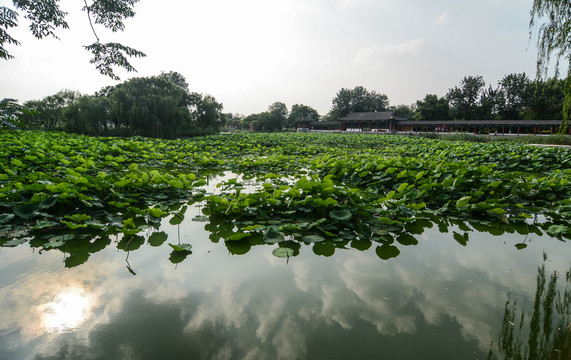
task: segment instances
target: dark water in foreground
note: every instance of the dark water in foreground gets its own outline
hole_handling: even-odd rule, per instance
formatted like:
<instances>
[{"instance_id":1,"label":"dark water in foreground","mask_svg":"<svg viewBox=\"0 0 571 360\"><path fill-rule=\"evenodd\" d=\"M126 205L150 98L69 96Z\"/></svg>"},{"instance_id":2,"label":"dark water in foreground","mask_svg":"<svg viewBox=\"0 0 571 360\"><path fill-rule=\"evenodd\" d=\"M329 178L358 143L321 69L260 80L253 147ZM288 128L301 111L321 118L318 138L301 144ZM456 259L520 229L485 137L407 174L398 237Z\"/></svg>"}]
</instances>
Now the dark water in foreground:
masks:
<instances>
[{"instance_id":1,"label":"dark water in foreground","mask_svg":"<svg viewBox=\"0 0 571 360\"><path fill-rule=\"evenodd\" d=\"M519 351L540 358L548 355L564 359L569 353L569 342L564 349L557 339L569 340L568 317L569 305L562 296L571 287L565 273L570 269L571 250L569 244L548 236L511 234L496 236L471 230L465 247L454 239L454 232L464 234L466 229L450 227L450 233L440 233L435 227L415 236L420 244L411 246L398 245L401 254L388 260L379 259L375 242L367 250L337 249L331 257L314 255L313 244L302 245L298 257L278 258L271 254L277 245L254 246L245 255L232 255L223 242L212 243L203 223L186 220L179 226L170 226L165 219L162 230L169 234L169 239L159 247L144 246L128 253L112 245L90 256L87 262L72 268L64 268L64 253L56 250L39 253L26 244L11 248L0 248L0 359L407 359L467 359L508 358ZM193 245L193 253L177 265L171 262L169 244L179 240ZM514 245L525 241L528 247L519 251Z\"/></svg>"}]
</instances>

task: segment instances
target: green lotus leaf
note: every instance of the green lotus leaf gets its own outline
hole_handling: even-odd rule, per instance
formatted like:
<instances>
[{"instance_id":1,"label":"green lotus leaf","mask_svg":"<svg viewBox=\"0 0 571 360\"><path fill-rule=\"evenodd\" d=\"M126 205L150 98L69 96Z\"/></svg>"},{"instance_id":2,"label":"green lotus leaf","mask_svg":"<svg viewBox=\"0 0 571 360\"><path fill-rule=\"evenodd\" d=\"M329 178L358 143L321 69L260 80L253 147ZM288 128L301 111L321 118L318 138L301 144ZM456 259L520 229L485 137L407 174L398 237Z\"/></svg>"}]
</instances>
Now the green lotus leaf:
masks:
<instances>
[{"instance_id":1,"label":"green lotus leaf","mask_svg":"<svg viewBox=\"0 0 571 360\"><path fill-rule=\"evenodd\" d=\"M35 204L24 204L16 206L13 209L14 214L22 218L27 219L34 216L38 215L38 206Z\"/></svg>"},{"instance_id":2,"label":"green lotus leaf","mask_svg":"<svg viewBox=\"0 0 571 360\"><path fill-rule=\"evenodd\" d=\"M50 238L47 243L42 246L47 249L52 248L57 248L63 246L69 236L66 237L65 235L61 235Z\"/></svg>"},{"instance_id":3,"label":"green lotus leaf","mask_svg":"<svg viewBox=\"0 0 571 360\"><path fill-rule=\"evenodd\" d=\"M384 260L388 260L388 259L397 257L400 253L399 249L397 247L390 245L381 245L383 246L378 246L376 249L376 253L378 257Z\"/></svg>"},{"instance_id":4,"label":"green lotus leaf","mask_svg":"<svg viewBox=\"0 0 571 360\"><path fill-rule=\"evenodd\" d=\"M178 214L180 213L175 213L171 219L169 221L170 224L173 225L177 225L181 224L184 219L184 215Z\"/></svg>"},{"instance_id":5,"label":"green lotus leaf","mask_svg":"<svg viewBox=\"0 0 571 360\"><path fill-rule=\"evenodd\" d=\"M0 224L5 224L12 220L15 216L14 214L0 214Z\"/></svg>"},{"instance_id":6,"label":"green lotus leaf","mask_svg":"<svg viewBox=\"0 0 571 360\"><path fill-rule=\"evenodd\" d=\"M335 251L335 247L333 243L329 242L322 242L314 244L313 248L313 252L317 255L328 257L332 256L333 255Z\"/></svg>"},{"instance_id":7,"label":"green lotus leaf","mask_svg":"<svg viewBox=\"0 0 571 360\"><path fill-rule=\"evenodd\" d=\"M169 214L168 213L158 208L150 208L149 210L148 208L148 213L152 216L156 218L160 218L164 217Z\"/></svg>"},{"instance_id":8,"label":"green lotus leaf","mask_svg":"<svg viewBox=\"0 0 571 360\"><path fill-rule=\"evenodd\" d=\"M206 222L210 221L210 218L207 216L197 216L193 218L190 220L197 222Z\"/></svg>"},{"instance_id":9,"label":"green lotus leaf","mask_svg":"<svg viewBox=\"0 0 571 360\"><path fill-rule=\"evenodd\" d=\"M281 258L288 258L293 256L294 254L294 250L286 247L281 247L273 250L272 253L275 256Z\"/></svg>"},{"instance_id":10,"label":"green lotus leaf","mask_svg":"<svg viewBox=\"0 0 571 360\"><path fill-rule=\"evenodd\" d=\"M32 239L28 237L23 237L21 238L16 238L3 243L2 242L2 246L7 247L14 247L25 243Z\"/></svg>"},{"instance_id":11,"label":"green lotus leaf","mask_svg":"<svg viewBox=\"0 0 571 360\"><path fill-rule=\"evenodd\" d=\"M321 236L317 235L305 235L307 236L303 236L302 239L303 242L314 243L325 241L325 238Z\"/></svg>"},{"instance_id":12,"label":"green lotus leaf","mask_svg":"<svg viewBox=\"0 0 571 360\"><path fill-rule=\"evenodd\" d=\"M253 234L252 233L246 232L237 232L239 233L235 233L227 238L226 240L229 241L239 241L247 237L249 237Z\"/></svg>"},{"instance_id":13,"label":"green lotus leaf","mask_svg":"<svg viewBox=\"0 0 571 360\"><path fill-rule=\"evenodd\" d=\"M66 258L64 262L66 268L70 268L75 267L84 263L87 261L90 255L88 252L78 252L80 253L75 253Z\"/></svg>"},{"instance_id":14,"label":"green lotus leaf","mask_svg":"<svg viewBox=\"0 0 571 360\"><path fill-rule=\"evenodd\" d=\"M329 214L331 218L332 218L339 221L346 221L350 219L352 215L348 210L331 210Z\"/></svg>"},{"instance_id":15,"label":"green lotus leaf","mask_svg":"<svg viewBox=\"0 0 571 360\"><path fill-rule=\"evenodd\" d=\"M465 196L456 201L456 207L460 209L463 208L465 208L470 200L471 200L472 196Z\"/></svg>"},{"instance_id":16,"label":"green lotus leaf","mask_svg":"<svg viewBox=\"0 0 571 360\"><path fill-rule=\"evenodd\" d=\"M175 245L170 243L168 244L174 251L181 252L190 252L192 248L192 245L190 244L183 244Z\"/></svg>"},{"instance_id":17,"label":"green lotus leaf","mask_svg":"<svg viewBox=\"0 0 571 360\"><path fill-rule=\"evenodd\" d=\"M570 228L564 225L551 225L546 231L549 235L557 237L559 237L569 232Z\"/></svg>"},{"instance_id":18,"label":"green lotus leaf","mask_svg":"<svg viewBox=\"0 0 571 360\"><path fill-rule=\"evenodd\" d=\"M168 235L164 232L156 232L152 234L148 238L147 242L148 242L150 246L156 247L160 246L168 239Z\"/></svg>"},{"instance_id":19,"label":"green lotus leaf","mask_svg":"<svg viewBox=\"0 0 571 360\"><path fill-rule=\"evenodd\" d=\"M266 243L270 243L272 244L281 242L285 240L284 236L275 228L270 226L264 235L264 240Z\"/></svg>"}]
</instances>

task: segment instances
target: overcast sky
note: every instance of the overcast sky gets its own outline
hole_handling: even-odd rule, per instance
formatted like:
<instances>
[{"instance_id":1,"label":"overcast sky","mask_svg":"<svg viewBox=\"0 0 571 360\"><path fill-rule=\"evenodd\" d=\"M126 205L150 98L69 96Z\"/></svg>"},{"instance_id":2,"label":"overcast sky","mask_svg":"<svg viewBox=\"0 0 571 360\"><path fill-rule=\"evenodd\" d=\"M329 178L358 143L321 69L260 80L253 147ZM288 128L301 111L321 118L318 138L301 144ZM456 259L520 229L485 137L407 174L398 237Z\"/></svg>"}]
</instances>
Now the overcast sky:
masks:
<instances>
[{"instance_id":1,"label":"overcast sky","mask_svg":"<svg viewBox=\"0 0 571 360\"><path fill-rule=\"evenodd\" d=\"M272 102L283 101L289 108L298 103L314 107L323 115L329 111L332 99L341 88L352 88L358 85L388 95L391 105L411 104L430 93L443 96L466 75L482 75L487 84L495 85L506 74L524 72L534 78L536 57L535 36L530 40L528 26L532 0L209 0L179 1L171 0L142 0L134 7L138 15L126 22L126 32L114 34L98 29L101 42L119 42L145 52L148 57L131 61L139 73L117 72L123 80L136 76L152 76L164 71L177 71L185 76L192 91L211 94L224 105L224 112L247 114L265 111ZM0 98L11 97L23 101L40 98L68 88L90 95L104 86L119 83L99 74L89 62L90 56L81 46L95 42L86 15L81 9L83 1L61 0L61 7L68 12L69 30L57 30L61 41L52 39L36 40L29 33L26 20L20 17L20 27L10 32L22 45L7 47L16 59L0 62ZM11 5L11 1L0 0L0 5Z\"/></svg>"}]
</instances>

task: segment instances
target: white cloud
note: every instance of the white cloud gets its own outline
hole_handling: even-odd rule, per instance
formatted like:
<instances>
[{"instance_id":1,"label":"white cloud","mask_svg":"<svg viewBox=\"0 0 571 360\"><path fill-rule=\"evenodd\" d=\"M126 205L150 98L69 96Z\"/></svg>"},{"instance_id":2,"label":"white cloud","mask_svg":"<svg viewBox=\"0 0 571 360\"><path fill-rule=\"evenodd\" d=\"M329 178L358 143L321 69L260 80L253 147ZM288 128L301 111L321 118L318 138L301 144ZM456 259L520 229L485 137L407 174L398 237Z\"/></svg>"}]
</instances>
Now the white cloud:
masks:
<instances>
[{"instance_id":1,"label":"white cloud","mask_svg":"<svg viewBox=\"0 0 571 360\"><path fill-rule=\"evenodd\" d=\"M420 37L403 43L395 44L377 44L364 48L358 50L355 56L355 62L360 63L364 63L381 61L411 59L417 58L429 49L430 45L424 38Z\"/></svg>"},{"instance_id":2,"label":"white cloud","mask_svg":"<svg viewBox=\"0 0 571 360\"><path fill-rule=\"evenodd\" d=\"M450 13L446 12L442 14L441 14L436 21L436 23L441 24L443 24L448 23L449 19L449 14Z\"/></svg>"}]
</instances>

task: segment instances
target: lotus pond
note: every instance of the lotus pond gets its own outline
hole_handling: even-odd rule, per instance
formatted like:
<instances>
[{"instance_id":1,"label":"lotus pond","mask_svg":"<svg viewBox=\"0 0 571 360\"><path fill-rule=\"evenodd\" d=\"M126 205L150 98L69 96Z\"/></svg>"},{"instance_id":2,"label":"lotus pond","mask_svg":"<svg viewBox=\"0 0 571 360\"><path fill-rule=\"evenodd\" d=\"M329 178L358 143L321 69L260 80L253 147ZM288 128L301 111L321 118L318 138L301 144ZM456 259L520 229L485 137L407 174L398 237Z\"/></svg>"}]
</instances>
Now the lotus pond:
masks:
<instances>
[{"instance_id":1,"label":"lotus pond","mask_svg":"<svg viewBox=\"0 0 571 360\"><path fill-rule=\"evenodd\" d=\"M232 134L170 141L142 138L94 138L60 133L15 131L0 134L0 359L337 359L356 358L417 359L567 359L571 358L571 226L571 149L541 148L508 142L483 144L382 135L344 134Z\"/></svg>"}]
</instances>

